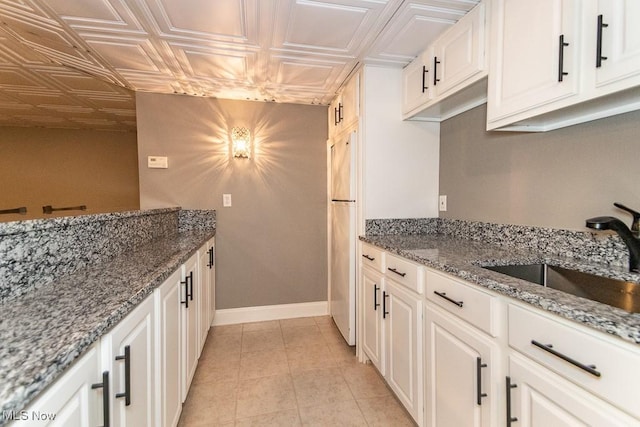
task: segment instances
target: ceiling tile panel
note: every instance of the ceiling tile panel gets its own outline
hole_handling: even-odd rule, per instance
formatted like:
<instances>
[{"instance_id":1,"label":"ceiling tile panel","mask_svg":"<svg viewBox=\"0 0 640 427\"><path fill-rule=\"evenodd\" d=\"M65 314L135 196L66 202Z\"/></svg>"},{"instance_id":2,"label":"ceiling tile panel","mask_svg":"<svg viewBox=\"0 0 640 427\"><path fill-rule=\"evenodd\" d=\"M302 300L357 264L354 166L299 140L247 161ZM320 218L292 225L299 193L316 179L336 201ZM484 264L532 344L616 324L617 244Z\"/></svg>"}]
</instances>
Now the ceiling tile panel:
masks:
<instances>
[{"instance_id":1,"label":"ceiling tile panel","mask_svg":"<svg viewBox=\"0 0 640 427\"><path fill-rule=\"evenodd\" d=\"M336 68L325 64L319 64L311 65L307 62L299 61L294 59L280 58L277 75L275 80L278 84L300 88L308 87L317 88L326 88L332 75L336 74Z\"/></svg>"},{"instance_id":2,"label":"ceiling tile panel","mask_svg":"<svg viewBox=\"0 0 640 427\"><path fill-rule=\"evenodd\" d=\"M257 33L259 18L258 14L260 9L266 11L272 0L146 0L146 5L144 9L150 13L149 18L158 30L161 37L211 40L258 45Z\"/></svg>"},{"instance_id":3,"label":"ceiling tile panel","mask_svg":"<svg viewBox=\"0 0 640 427\"><path fill-rule=\"evenodd\" d=\"M126 4L126 0L101 0L81 1L59 0L44 0L50 11L61 19L70 27L78 31L89 30L111 32L116 32L126 34L140 34L144 33L141 23L129 6Z\"/></svg>"},{"instance_id":4,"label":"ceiling tile panel","mask_svg":"<svg viewBox=\"0 0 640 427\"><path fill-rule=\"evenodd\" d=\"M425 1L413 1L404 3L396 14L392 23L386 27L368 53L366 59L370 62L394 63L404 65L414 58L442 33L456 22L477 3L470 1L451 4L452 8L443 8L444 1Z\"/></svg>"},{"instance_id":5,"label":"ceiling tile panel","mask_svg":"<svg viewBox=\"0 0 640 427\"><path fill-rule=\"evenodd\" d=\"M184 53L193 75L197 77L231 81L236 80L245 81L248 77L248 55L243 52L234 52L229 50L221 51L213 51L207 52L191 50L185 50Z\"/></svg>"},{"instance_id":6,"label":"ceiling tile panel","mask_svg":"<svg viewBox=\"0 0 640 427\"><path fill-rule=\"evenodd\" d=\"M159 72L161 71L152 58L158 58L158 55L151 43L147 40L120 37L116 39L112 38L106 40L88 39L87 43L103 58L114 68L120 72L125 71Z\"/></svg>"},{"instance_id":7,"label":"ceiling tile panel","mask_svg":"<svg viewBox=\"0 0 640 427\"><path fill-rule=\"evenodd\" d=\"M345 0L341 1L281 0L278 5L277 17L273 34L273 47L278 48L284 48L299 51L315 52L327 55L335 55L346 56L355 58L366 40L377 32L381 17L388 2L381 1Z\"/></svg>"}]
</instances>

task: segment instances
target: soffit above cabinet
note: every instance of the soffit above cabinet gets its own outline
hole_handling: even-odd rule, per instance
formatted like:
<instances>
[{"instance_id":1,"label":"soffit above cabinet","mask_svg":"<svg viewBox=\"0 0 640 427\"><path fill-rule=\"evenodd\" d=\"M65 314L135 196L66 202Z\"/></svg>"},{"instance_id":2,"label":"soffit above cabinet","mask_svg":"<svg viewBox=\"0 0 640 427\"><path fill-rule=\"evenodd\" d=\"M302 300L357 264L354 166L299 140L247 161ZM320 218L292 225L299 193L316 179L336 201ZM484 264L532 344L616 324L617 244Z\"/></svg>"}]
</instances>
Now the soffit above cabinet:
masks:
<instances>
[{"instance_id":1,"label":"soffit above cabinet","mask_svg":"<svg viewBox=\"0 0 640 427\"><path fill-rule=\"evenodd\" d=\"M44 86L62 69L78 75L92 76L120 87L136 91L280 102L327 105L358 64L367 63L403 67L435 38L477 4L479 0L140 0L0 0L0 36L3 40L1 69L20 70L15 74L5 73L0 80L0 105L20 104L33 111L48 103L45 95L62 90L53 80L51 90ZM3 99L13 84L13 77L37 69L43 100Z\"/></svg>"}]
</instances>

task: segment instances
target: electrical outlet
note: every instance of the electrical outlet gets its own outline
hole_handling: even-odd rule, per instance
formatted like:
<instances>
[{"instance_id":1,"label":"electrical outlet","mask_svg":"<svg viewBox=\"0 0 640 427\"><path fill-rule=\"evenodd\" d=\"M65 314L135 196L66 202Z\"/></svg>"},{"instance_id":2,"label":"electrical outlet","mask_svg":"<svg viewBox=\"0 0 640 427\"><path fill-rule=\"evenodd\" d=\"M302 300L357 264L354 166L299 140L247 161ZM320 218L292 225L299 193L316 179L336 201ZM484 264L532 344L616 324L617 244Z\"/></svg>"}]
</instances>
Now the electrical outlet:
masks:
<instances>
[{"instance_id":1,"label":"electrical outlet","mask_svg":"<svg viewBox=\"0 0 640 427\"><path fill-rule=\"evenodd\" d=\"M231 194L223 194L223 207L231 207L232 205L232 199Z\"/></svg>"},{"instance_id":2,"label":"electrical outlet","mask_svg":"<svg viewBox=\"0 0 640 427\"><path fill-rule=\"evenodd\" d=\"M439 198L439 211L447 211L447 196L445 195L440 195Z\"/></svg>"}]
</instances>

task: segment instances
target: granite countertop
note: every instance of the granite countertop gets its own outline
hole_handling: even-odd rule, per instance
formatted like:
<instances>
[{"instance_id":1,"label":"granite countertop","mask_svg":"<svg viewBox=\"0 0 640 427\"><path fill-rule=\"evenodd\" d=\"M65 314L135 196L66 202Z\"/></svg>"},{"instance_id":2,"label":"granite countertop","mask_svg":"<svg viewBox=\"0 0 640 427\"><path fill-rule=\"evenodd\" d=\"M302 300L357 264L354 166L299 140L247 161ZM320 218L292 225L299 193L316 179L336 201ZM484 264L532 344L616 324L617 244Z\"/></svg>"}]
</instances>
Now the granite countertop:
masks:
<instances>
[{"instance_id":1,"label":"granite countertop","mask_svg":"<svg viewBox=\"0 0 640 427\"><path fill-rule=\"evenodd\" d=\"M501 246L439 234L423 234L419 235L398 235L364 236L359 239L388 251L427 266L447 273L501 294L527 303L565 318L621 338L631 343L640 344L640 313L632 313L604 304L578 297L485 269L481 266L545 263L618 279L640 283L640 274L630 273L623 268L601 264L585 263L574 259L546 255L541 252Z\"/></svg>"},{"instance_id":2,"label":"granite countertop","mask_svg":"<svg viewBox=\"0 0 640 427\"><path fill-rule=\"evenodd\" d=\"M186 231L166 237L159 238L109 260L64 276L11 302L0 304L0 386L0 411L22 411L43 390L54 381L95 342L121 320L160 285L210 238L215 235L215 229ZM0 426L8 421L0 416Z\"/></svg>"}]
</instances>

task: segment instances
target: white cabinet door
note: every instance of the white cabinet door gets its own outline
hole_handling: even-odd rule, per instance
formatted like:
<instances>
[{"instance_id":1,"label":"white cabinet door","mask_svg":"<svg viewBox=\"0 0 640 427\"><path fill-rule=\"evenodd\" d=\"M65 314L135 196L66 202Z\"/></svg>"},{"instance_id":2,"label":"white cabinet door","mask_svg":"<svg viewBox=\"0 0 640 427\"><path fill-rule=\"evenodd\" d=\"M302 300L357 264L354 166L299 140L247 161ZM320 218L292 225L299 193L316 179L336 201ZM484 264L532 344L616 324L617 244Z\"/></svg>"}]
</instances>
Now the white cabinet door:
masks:
<instances>
[{"instance_id":1,"label":"white cabinet door","mask_svg":"<svg viewBox=\"0 0 640 427\"><path fill-rule=\"evenodd\" d=\"M329 140L345 132L353 130L356 127L359 116L359 74L355 74L346 84L330 105L328 111L328 118Z\"/></svg>"},{"instance_id":2,"label":"white cabinet door","mask_svg":"<svg viewBox=\"0 0 640 427\"><path fill-rule=\"evenodd\" d=\"M640 84L640 24L640 3L636 0L598 0L598 14L601 18L601 25L597 17L590 17L592 21L585 24L600 27L601 37L596 36L596 43L600 41L600 64L596 63L596 87L602 87L623 80L634 79L634 84ZM597 61L598 52L593 59Z\"/></svg>"},{"instance_id":3,"label":"white cabinet door","mask_svg":"<svg viewBox=\"0 0 640 427\"><path fill-rule=\"evenodd\" d=\"M447 95L447 93L461 87L472 77L485 69L485 3L480 3L439 38L435 43L433 61L431 65L433 87L438 97Z\"/></svg>"},{"instance_id":4,"label":"white cabinet door","mask_svg":"<svg viewBox=\"0 0 640 427\"><path fill-rule=\"evenodd\" d=\"M215 317L216 308L215 307L216 300L215 295L215 286L216 282L215 273L216 269L215 254L215 238L213 238L208 242L209 250L209 267L208 271L209 277L209 315L208 322L210 327L212 325Z\"/></svg>"},{"instance_id":5,"label":"white cabinet door","mask_svg":"<svg viewBox=\"0 0 640 427\"><path fill-rule=\"evenodd\" d=\"M198 251L198 267L199 271L197 289L199 291L195 297L198 307L198 356L199 356L206 340L209 329L209 291L210 287L209 280L210 277L209 272L210 253L208 244L204 244Z\"/></svg>"},{"instance_id":6,"label":"white cabinet door","mask_svg":"<svg viewBox=\"0 0 640 427\"><path fill-rule=\"evenodd\" d=\"M383 280L383 275L366 268L362 268L361 281L361 288L363 296L363 316L364 320L362 330L363 335L362 344L363 349L373 364L379 371L381 375L385 375L383 338L382 305L382 292L384 291Z\"/></svg>"},{"instance_id":7,"label":"white cabinet door","mask_svg":"<svg viewBox=\"0 0 640 427\"><path fill-rule=\"evenodd\" d=\"M339 133L340 117L340 113L341 99L339 95L332 102L329 106L328 111L328 131L329 140L335 136Z\"/></svg>"},{"instance_id":8,"label":"white cabinet door","mask_svg":"<svg viewBox=\"0 0 640 427\"><path fill-rule=\"evenodd\" d=\"M493 29L491 63L489 74L489 97L487 117L489 122L532 110L577 95L579 91L580 49L579 33L580 13L580 2L576 0L497 0L493 5L494 12L492 22ZM568 45L561 47L561 40Z\"/></svg>"},{"instance_id":9,"label":"white cabinet door","mask_svg":"<svg viewBox=\"0 0 640 427\"><path fill-rule=\"evenodd\" d=\"M199 282L198 259L197 255L193 255L182 267L181 282L181 294L182 312L181 316L182 332L182 371L181 375L182 381L182 402L185 400L195 372L199 355L198 314L198 291L197 286Z\"/></svg>"},{"instance_id":10,"label":"white cabinet door","mask_svg":"<svg viewBox=\"0 0 640 427\"><path fill-rule=\"evenodd\" d=\"M130 426L155 426L154 405L156 395L155 390L154 303L152 296L148 298L139 305L108 334L103 337L101 342L104 368L112 373L111 402L113 416L111 425L123 427Z\"/></svg>"},{"instance_id":11,"label":"white cabinet door","mask_svg":"<svg viewBox=\"0 0 640 427\"><path fill-rule=\"evenodd\" d=\"M386 378L388 383L407 410L418 424L422 426L423 412L423 373L422 350L422 299L402 286L387 279L385 285L386 289L383 293L382 303L386 343L385 353L386 363Z\"/></svg>"},{"instance_id":12,"label":"white cabinet door","mask_svg":"<svg viewBox=\"0 0 640 427\"><path fill-rule=\"evenodd\" d=\"M356 124L359 116L359 75L355 74L344 87L341 98L342 104L341 126L343 130L350 129L355 122Z\"/></svg>"},{"instance_id":13,"label":"white cabinet door","mask_svg":"<svg viewBox=\"0 0 640 427\"><path fill-rule=\"evenodd\" d=\"M93 384L102 383L103 379L100 369L100 355L98 345L95 345L43 394L24 411L16 413L14 417L15 422L11 425L17 427L44 427L92 427L105 424L103 417L103 388L92 388Z\"/></svg>"},{"instance_id":14,"label":"white cabinet door","mask_svg":"<svg viewBox=\"0 0 640 427\"><path fill-rule=\"evenodd\" d=\"M426 427L450 426L487 427L498 424L498 406L500 389L496 386L502 377L500 373L499 345L483 334L473 329L452 315L431 304L425 306L426 400Z\"/></svg>"},{"instance_id":15,"label":"white cabinet door","mask_svg":"<svg viewBox=\"0 0 640 427\"><path fill-rule=\"evenodd\" d=\"M509 375L506 379L505 390L507 390L507 419L512 420L506 425L516 427L583 426L636 426L640 424L638 420L632 418L582 389L569 382L564 380L548 370L518 354L514 352L509 356Z\"/></svg>"},{"instance_id":16,"label":"white cabinet door","mask_svg":"<svg viewBox=\"0 0 640 427\"><path fill-rule=\"evenodd\" d=\"M157 377L160 382L157 386L157 395L158 409L156 413L159 420L159 425L163 427L175 427L178 423L182 407L181 384L181 368L182 362L181 339L182 335L181 320L181 302L184 295L181 291L181 273L179 269L167 279L155 292L156 324L156 344L159 361L156 371L158 373Z\"/></svg>"},{"instance_id":17,"label":"white cabinet door","mask_svg":"<svg viewBox=\"0 0 640 427\"><path fill-rule=\"evenodd\" d=\"M409 114L412 110L416 109L425 104L432 99L432 77L430 66L431 62L431 58L433 58L432 49L429 49L419 56L403 69L402 76L403 97L402 100L402 110L403 114Z\"/></svg>"}]
</instances>

